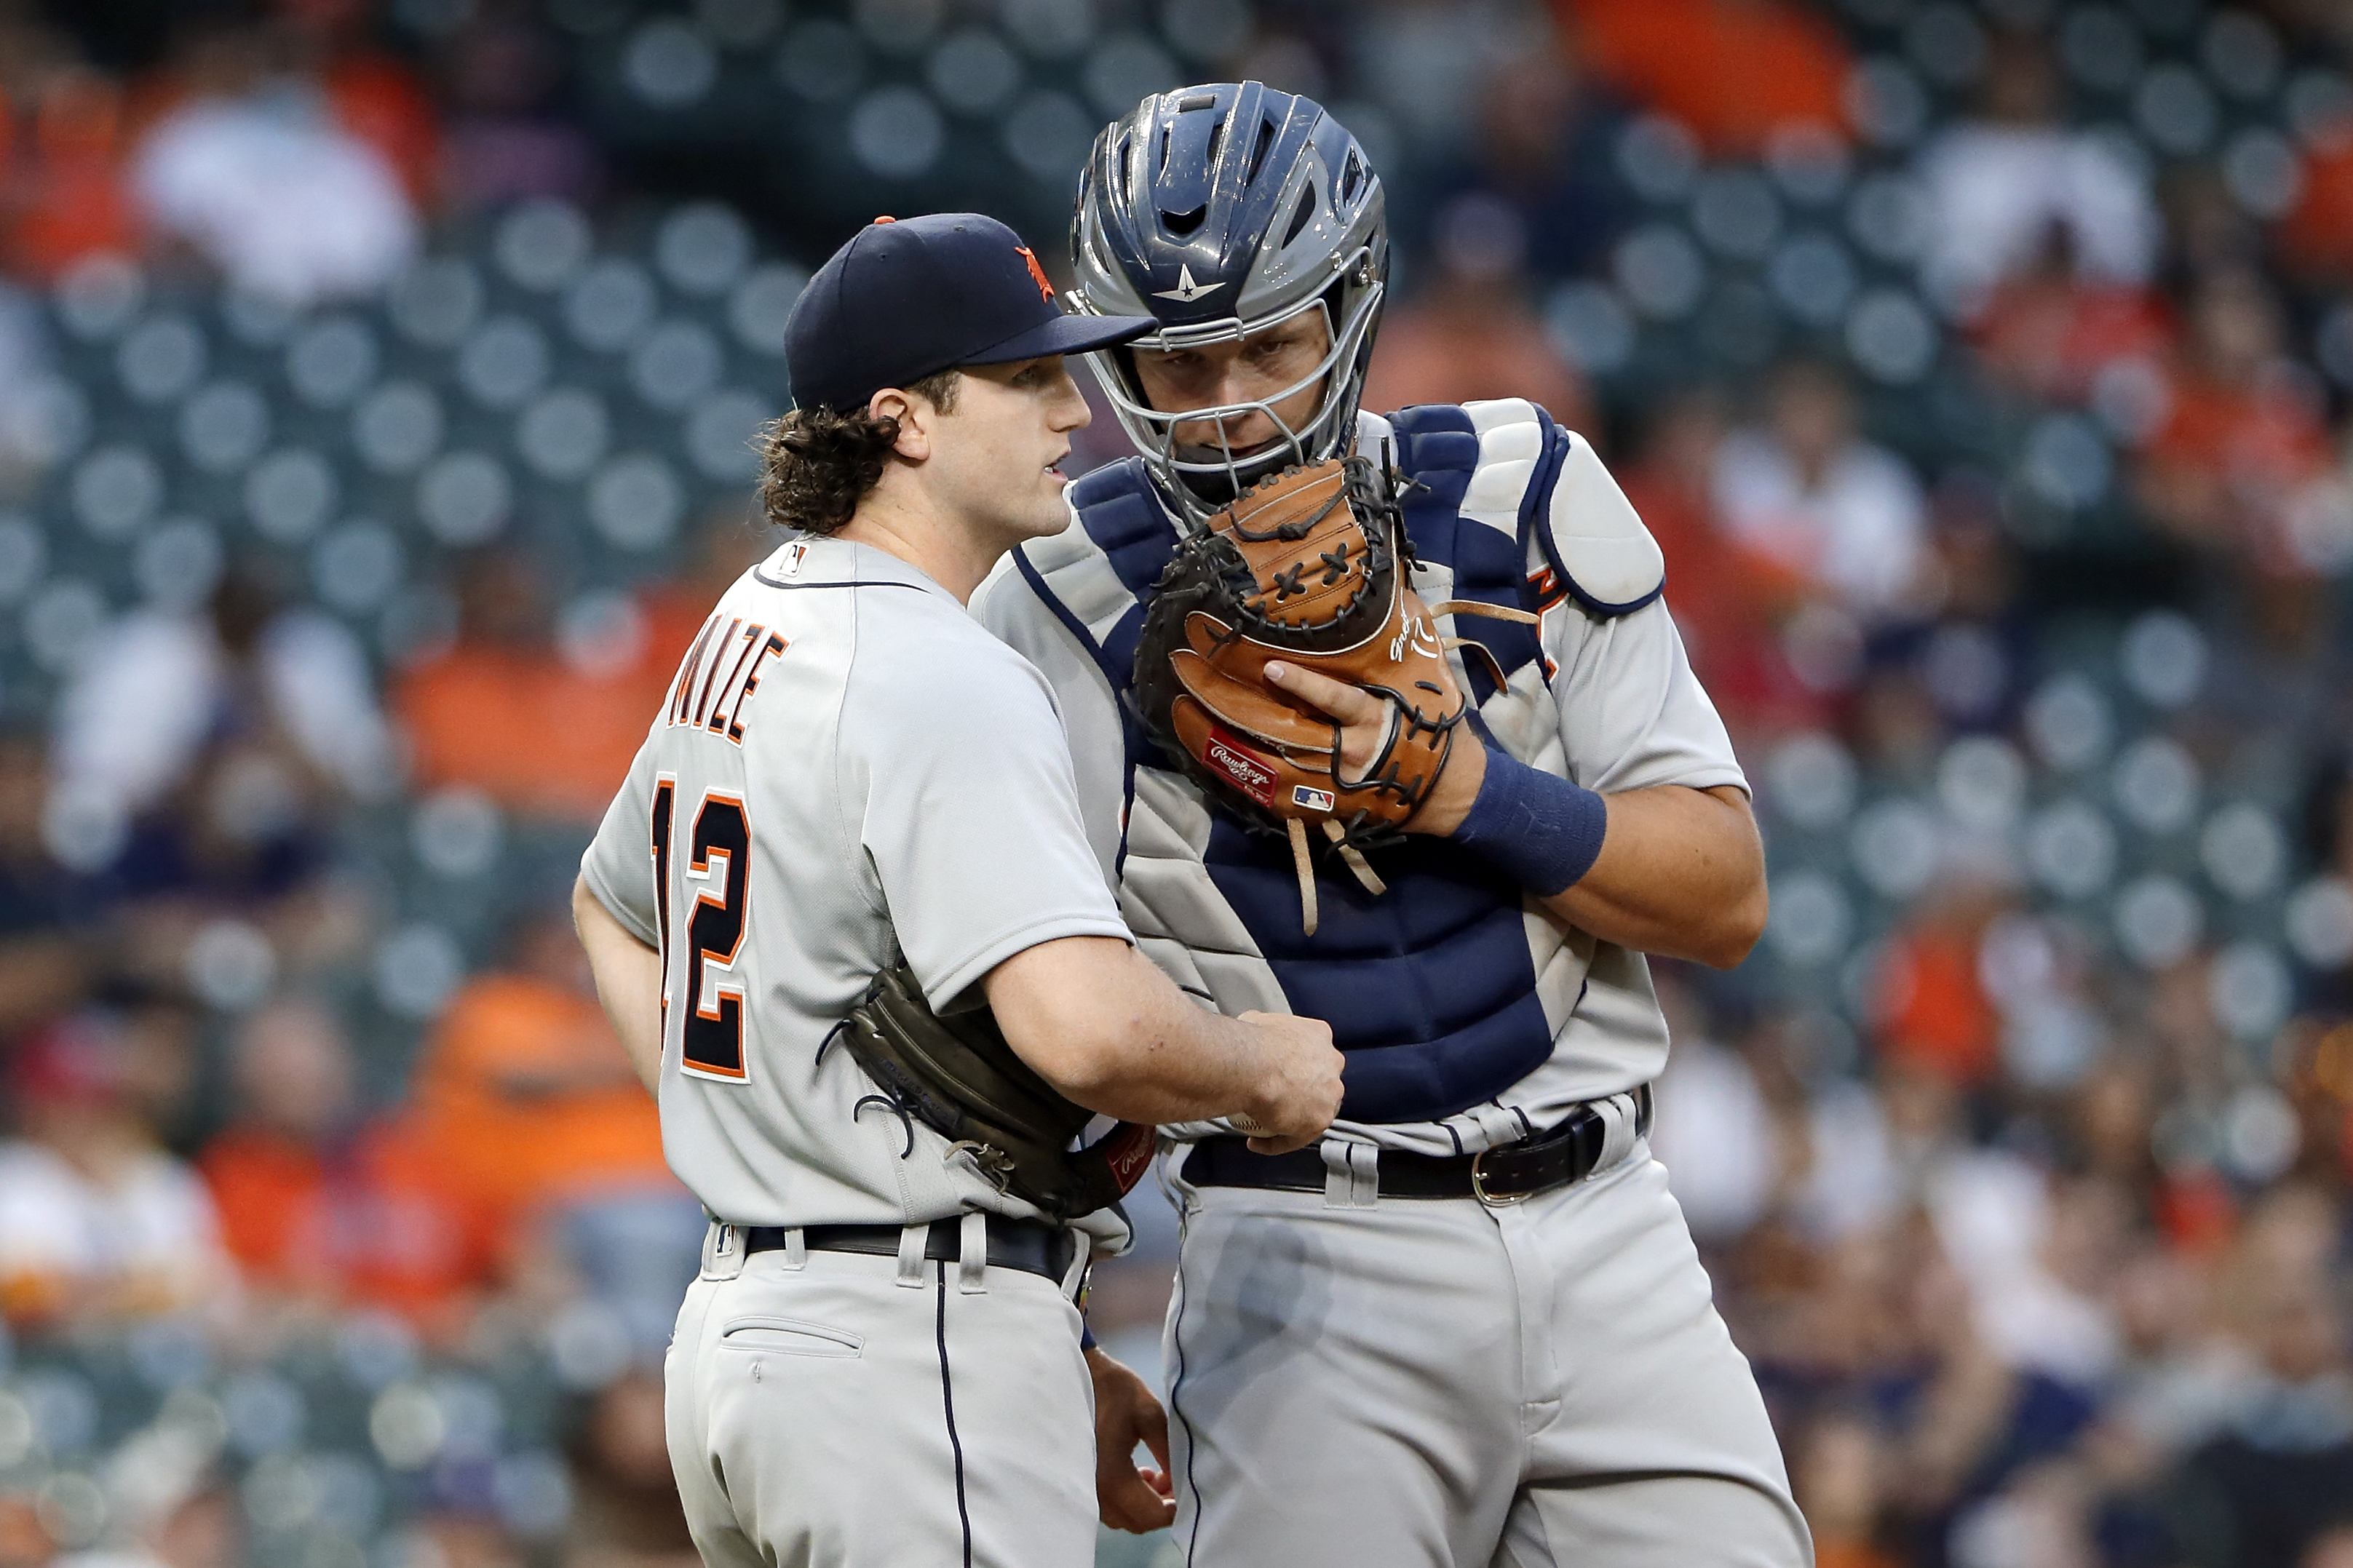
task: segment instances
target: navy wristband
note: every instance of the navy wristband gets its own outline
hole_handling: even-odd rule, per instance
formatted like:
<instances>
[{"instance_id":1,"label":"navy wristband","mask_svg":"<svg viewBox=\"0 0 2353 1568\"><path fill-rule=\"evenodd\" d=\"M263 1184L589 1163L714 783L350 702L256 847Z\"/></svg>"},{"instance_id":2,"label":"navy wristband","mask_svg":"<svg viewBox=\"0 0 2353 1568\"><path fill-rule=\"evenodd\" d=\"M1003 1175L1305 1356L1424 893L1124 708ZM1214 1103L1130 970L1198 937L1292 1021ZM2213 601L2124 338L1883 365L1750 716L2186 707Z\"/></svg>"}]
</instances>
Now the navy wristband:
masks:
<instances>
[{"instance_id":1,"label":"navy wristband","mask_svg":"<svg viewBox=\"0 0 2353 1568\"><path fill-rule=\"evenodd\" d=\"M1607 806L1599 794L1522 763L1492 744L1486 746L1486 772L1475 801L1451 839L1472 850L1543 897L1551 897L1574 885L1588 871L1600 852L1607 826Z\"/></svg>"},{"instance_id":2,"label":"navy wristband","mask_svg":"<svg viewBox=\"0 0 2353 1568\"><path fill-rule=\"evenodd\" d=\"M1081 1349L1084 1352L1097 1347L1098 1342L1090 1327L1082 1319Z\"/></svg>"}]
</instances>

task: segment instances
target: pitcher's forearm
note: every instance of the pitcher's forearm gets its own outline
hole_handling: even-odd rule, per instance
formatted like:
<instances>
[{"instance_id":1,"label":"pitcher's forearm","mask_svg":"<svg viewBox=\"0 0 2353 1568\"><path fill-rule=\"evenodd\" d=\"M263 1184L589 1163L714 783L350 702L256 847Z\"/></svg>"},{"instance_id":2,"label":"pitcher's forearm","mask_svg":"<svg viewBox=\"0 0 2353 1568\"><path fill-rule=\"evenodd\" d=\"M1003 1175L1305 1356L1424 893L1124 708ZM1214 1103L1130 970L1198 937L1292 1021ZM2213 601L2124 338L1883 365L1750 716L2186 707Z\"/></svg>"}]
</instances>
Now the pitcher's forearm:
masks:
<instances>
[{"instance_id":1,"label":"pitcher's forearm","mask_svg":"<svg viewBox=\"0 0 2353 1568\"><path fill-rule=\"evenodd\" d=\"M640 941L613 916L587 888L585 879L576 879L572 900L575 929L588 956L600 1000L638 1079L650 1094L658 1090L661 1053L661 963L658 951Z\"/></svg>"},{"instance_id":2,"label":"pitcher's forearm","mask_svg":"<svg viewBox=\"0 0 2353 1568\"><path fill-rule=\"evenodd\" d=\"M1270 1070L1263 1041L1251 1026L1198 1005L1128 944L1106 938L1070 938L1040 944L1005 961L984 982L999 1026L1018 1054L1069 1099L1097 1112L1129 1121L1158 1123L1249 1112L1266 1098Z\"/></svg>"}]
</instances>

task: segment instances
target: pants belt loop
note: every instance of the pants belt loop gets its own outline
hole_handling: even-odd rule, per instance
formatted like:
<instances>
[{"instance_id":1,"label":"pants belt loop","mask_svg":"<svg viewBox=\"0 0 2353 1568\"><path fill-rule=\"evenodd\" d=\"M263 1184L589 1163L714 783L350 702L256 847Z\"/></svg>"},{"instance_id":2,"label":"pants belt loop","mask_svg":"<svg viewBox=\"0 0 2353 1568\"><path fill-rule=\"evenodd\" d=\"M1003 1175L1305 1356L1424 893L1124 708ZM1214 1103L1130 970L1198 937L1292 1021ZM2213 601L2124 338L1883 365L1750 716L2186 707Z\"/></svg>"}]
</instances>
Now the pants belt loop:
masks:
<instances>
[{"instance_id":1,"label":"pants belt loop","mask_svg":"<svg viewBox=\"0 0 2353 1568\"><path fill-rule=\"evenodd\" d=\"M924 1284L923 1274L924 1253L929 1235L929 1226L912 1225L902 1227L896 1258L897 1268L894 1283L902 1288L919 1289Z\"/></svg>"},{"instance_id":2,"label":"pants belt loop","mask_svg":"<svg viewBox=\"0 0 2353 1568\"><path fill-rule=\"evenodd\" d=\"M1596 1174L1612 1168L1630 1155L1638 1139L1638 1102L1631 1092L1615 1095L1591 1103L1605 1121L1606 1133L1601 1152L1590 1174Z\"/></svg>"},{"instance_id":3,"label":"pants belt loop","mask_svg":"<svg viewBox=\"0 0 2353 1568\"><path fill-rule=\"evenodd\" d=\"M785 1269L797 1271L805 1268L807 1258L807 1248L803 1232L799 1227L793 1227L787 1233L783 1251Z\"/></svg>"},{"instance_id":4,"label":"pants belt loop","mask_svg":"<svg viewBox=\"0 0 2353 1568\"><path fill-rule=\"evenodd\" d=\"M1319 1151L1326 1170L1324 1206L1341 1208L1369 1208L1377 1205L1378 1193L1377 1150L1371 1145L1327 1136L1320 1142Z\"/></svg>"},{"instance_id":5,"label":"pants belt loop","mask_svg":"<svg viewBox=\"0 0 2353 1568\"><path fill-rule=\"evenodd\" d=\"M734 1279L742 1273L746 1258L746 1237L742 1226L713 1221L707 1229L701 1273L703 1278L721 1280Z\"/></svg>"},{"instance_id":6,"label":"pants belt loop","mask_svg":"<svg viewBox=\"0 0 2353 1568\"><path fill-rule=\"evenodd\" d=\"M974 1209L962 1215L958 1267L958 1289L965 1294L987 1293L985 1275L987 1254L987 1214Z\"/></svg>"},{"instance_id":7,"label":"pants belt loop","mask_svg":"<svg viewBox=\"0 0 2353 1568\"><path fill-rule=\"evenodd\" d=\"M1082 1307L1092 1259L1091 1237L1072 1228L1069 1233L1073 1245L1071 1261L1061 1281L1061 1291L1065 1298Z\"/></svg>"}]
</instances>

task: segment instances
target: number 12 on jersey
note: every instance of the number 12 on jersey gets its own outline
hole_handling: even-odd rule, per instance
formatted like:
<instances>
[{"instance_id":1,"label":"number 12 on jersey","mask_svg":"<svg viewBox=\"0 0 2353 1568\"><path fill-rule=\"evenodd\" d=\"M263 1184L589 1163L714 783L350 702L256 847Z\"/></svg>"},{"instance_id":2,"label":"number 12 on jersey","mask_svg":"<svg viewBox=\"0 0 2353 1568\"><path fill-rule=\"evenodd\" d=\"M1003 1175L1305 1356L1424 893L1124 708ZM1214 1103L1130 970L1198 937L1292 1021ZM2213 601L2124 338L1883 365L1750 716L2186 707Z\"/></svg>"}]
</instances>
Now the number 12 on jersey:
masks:
<instances>
[{"instance_id":1,"label":"number 12 on jersey","mask_svg":"<svg viewBox=\"0 0 2353 1568\"><path fill-rule=\"evenodd\" d=\"M684 961L681 1069L694 1076L741 1083L747 1079L744 1031L744 982L733 970L745 935L750 844L749 823L740 796L721 790L707 790L694 813L681 892L694 891L681 942L672 939L671 869L674 857L677 795L675 776L663 774L656 782L650 810L651 848L655 865L665 1042L673 994L673 965L681 954Z\"/></svg>"}]
</instances>

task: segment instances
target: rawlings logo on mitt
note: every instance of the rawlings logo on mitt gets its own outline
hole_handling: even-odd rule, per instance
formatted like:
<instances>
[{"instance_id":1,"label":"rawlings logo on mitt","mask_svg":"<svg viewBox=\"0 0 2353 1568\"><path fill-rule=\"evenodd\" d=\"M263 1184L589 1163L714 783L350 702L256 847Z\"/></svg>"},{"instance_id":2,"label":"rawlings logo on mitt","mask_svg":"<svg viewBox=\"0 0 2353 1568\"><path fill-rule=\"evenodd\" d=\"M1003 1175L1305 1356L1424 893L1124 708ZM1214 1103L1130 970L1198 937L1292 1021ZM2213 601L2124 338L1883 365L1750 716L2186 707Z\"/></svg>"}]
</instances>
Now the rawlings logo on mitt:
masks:
<instances>
[{"instance_id":1,"label":"rawlings logo on mitt","mask_svg":"<svg viewBox=\"0 0 2353 1568\"><path fill-rule=\"evenodd\" d=\"M1397 837L1424 804L1448 761L1466 705L1446 654L1467 640L1440 636L1436 616L1461 612L1535 620L1524 612L1456 600L1428 608L1405 579L1412 556L1388 483L1367 458L1356 458L1288 468L1247 491L1179 546L1156 586L1137 650L1134 689L1147 731L1198 784L1253 829L1288 837L1301 882L1303 929L1312 935L1317 924L1308 827L1312 824L1372 893L1386 890L1363 852ZM1278 659L1377 695L1387 711L1384 731L1369 763L1353 769L1344 759L1342 727L1330 716L1268 683L1262 670Z\"/></svg>"}]
</instances>

